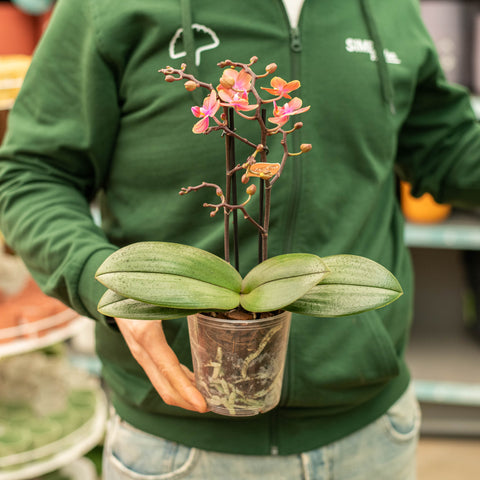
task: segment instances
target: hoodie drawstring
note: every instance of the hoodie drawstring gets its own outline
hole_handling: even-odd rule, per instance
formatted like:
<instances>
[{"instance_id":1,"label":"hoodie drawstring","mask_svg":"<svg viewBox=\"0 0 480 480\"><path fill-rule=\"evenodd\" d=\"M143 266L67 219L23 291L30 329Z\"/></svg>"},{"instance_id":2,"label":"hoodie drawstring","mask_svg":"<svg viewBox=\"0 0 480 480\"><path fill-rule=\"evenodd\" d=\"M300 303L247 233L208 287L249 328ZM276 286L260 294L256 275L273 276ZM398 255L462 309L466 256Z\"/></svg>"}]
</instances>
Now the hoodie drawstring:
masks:
<instances>
[{"instance_id":1,"label":"hoodie drawstring","mask_svg":"<svg viewBox=\"0 0 480 480\"><path fill-rule=\"evenodd\" d=\"M195 47L194 32L192 26L192 17L191 4L190 0L181 0L181 12L183 35L183 41L186 54L186 62L188 72L198 78L198 67L195 62ZM202 105L203 98L199 88L191 92L197 104Z\"/></svg>"},{"instance_id":2,"label":"hoodie drawstring","mask_svg":"<svg viewBox=\"0 0 480 480\"><path fill-rule=\"evenodd\" d=\"M369 4L369 0L360 0L363 15L367 28L369 34L373 43L377 59L377 67L383 98L389 107L392 114L395 114L394 93L385 58L383 45Z\"/></svg>"}]
</instances>

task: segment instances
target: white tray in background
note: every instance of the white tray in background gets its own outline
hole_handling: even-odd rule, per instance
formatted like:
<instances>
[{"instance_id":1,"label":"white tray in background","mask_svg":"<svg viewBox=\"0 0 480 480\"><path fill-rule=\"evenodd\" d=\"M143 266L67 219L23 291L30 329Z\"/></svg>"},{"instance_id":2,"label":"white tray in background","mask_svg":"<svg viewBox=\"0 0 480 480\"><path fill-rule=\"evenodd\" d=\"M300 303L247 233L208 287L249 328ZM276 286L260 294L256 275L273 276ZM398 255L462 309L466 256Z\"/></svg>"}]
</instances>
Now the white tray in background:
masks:
<instances>
[{"instance_id":1,"label":"white tray in background","mask_svg":"<svg viewBox=\"0 0 480 480\"><path fill-rule=\"evenodd\" d=\"M0 458L0 480L25 480L34 478L70 465L98 445L103 438L107 417L107 401L103 390L99 387L96 393L97 400L95 413L90 420L75 431L63 438L34 450ZM81 477L81 480L91 480L87 477ZM15 465L19 468L11 470Z\"/></svg>"},{"instance_id":2,"label":"white tray in background","mask_svg":"<svg viewBox=\"0 0 480 480\"><path fill-rule=\"evenodd\" d=\"M68 465L64 467L59 470L59 474L68 478L71 480L97 480L98 478L95 466L92 461L85 457L83 457L74 461Z\"/></svg>"},{"instance_id":3,"label":"white tray in background","mask_svg":"<svg viewBox=\"0 0 480 480\"><path fill-rule=\"evenodd\" d=\"M28 352L43 348L53 344L58 343L77 334L82 331L90 320L85 317L81 317L69 308L50 317L33 322L23 324L18 326L0 329L0 340L8 338L12 340L7 343L0 343L0 358ZM69 323L62 327L52 328L59 325L69 320ZM40 336L35 336L48 329L52 329ZM29 335L29 338L24 338L25 335Z\"/></svg>"}]
</instances>

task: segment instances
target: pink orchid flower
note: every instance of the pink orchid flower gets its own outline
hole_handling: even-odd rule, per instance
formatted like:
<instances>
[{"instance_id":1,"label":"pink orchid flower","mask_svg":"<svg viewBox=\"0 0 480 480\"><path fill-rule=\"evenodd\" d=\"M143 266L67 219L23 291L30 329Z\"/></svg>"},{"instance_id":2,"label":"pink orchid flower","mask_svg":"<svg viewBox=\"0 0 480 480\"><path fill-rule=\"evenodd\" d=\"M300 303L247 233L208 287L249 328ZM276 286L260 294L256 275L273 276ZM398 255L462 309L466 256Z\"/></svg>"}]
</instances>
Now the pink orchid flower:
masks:
<instances>
[{"instance_id":1,"label":"pink orchid flower","mask_svg":"<svg viewBox=\"0 0 480 480\"><path fill-rule=\"evenodd\" d=\"M246 92L250 91L251 87L251 82L252 78L251 75L244 71L243 69L239 71L230 68L224 71L220 80L221 84L226 88L232 89L236 91L242 91Z\"/></svg>"},{"instance_id":2,"label":"pink orchid flower","mask_svg":"<svg viewBox=\"0 0 480 480\"><path fill-rule=\"evenodd\" d=\"M270 117L268 120L273 123L277 124L279 126L283 126L289 119L291 115L296 115L308 111L310 108L310 106L301 108L302 106L302 101L299 97L294 97L291 101L286 103L281 107L277 106L276 102L274 102L274 108L273 113L274 117Z\"/></svg>"},{"instance_id":3,"label":"pink orchid flower","mask_svg":"<svg viewBox=\"0 0 480 480\"><path fill-rule=\"evenodd\" d=\"M287 83L283 78L277 76L272 78L270 83L273 88L260 87L264 90L273 95L282 97L290 99L292 98L289 93L297 89L301 86L300 81L296 80L291 81Z\"/></svg>"},{"instance_id":4,"label":"pink orchid flower","mask_svg":"<svg viewBox=\"0 0 480 480\"><path fill-rule=\"evenodd\" d=\"M204 99L202 107L197 106L193 106L191 109L194 116L201 119L194 126L192 130L195 134L204 133L208 129L209 125L209 118L214 117L220 106L220 103L218 99L215 91L213 91Z\"/></svg>"},{"instance_id":5,"label":"pink orchid flower","mask_svg":"<svg viewBox=\"0 0 480 480\"><path fill-rule=\"evenodd\" d=\"M238 71L233 69L224 70L220 83L217 88L218 94L220 98L224 103L221 104L224 106L229 106L241 111L247 111L255 109L258 105L249 105L248 100L248 93L251 88L251 75L242 70Z\"/></svg>"},{"instance_id":6,"label":"pink orchid flower","mask_svg":"<svg viewBox=\"0 0 480 480\"><path fill-rule=\"evenodd\" d=\"M221 100L223 101L222 106L232 107L236 110L245 111L249 111L254 109L258 106L255 104L251 106L248 102L248 94L246 91L242 92L237 92L232 89L223 89L221 85L217 88L219 89L218 93Z\"/></svg>"}]
</instances>

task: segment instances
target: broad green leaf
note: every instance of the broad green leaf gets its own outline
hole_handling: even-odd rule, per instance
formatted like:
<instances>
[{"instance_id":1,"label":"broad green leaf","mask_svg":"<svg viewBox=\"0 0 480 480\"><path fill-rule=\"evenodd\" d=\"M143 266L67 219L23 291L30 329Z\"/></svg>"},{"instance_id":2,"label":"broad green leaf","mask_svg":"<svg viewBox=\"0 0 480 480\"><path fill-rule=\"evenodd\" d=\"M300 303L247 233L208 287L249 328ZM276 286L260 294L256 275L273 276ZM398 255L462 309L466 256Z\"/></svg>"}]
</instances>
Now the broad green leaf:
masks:
<instances>
[{"instance_id":1,"label":"broad green leaf","mask_svg":"<svg viewBox=\"0 0 480 480\"><path fill-rule=\"evenodd\" d=\"M163 307L142 302L121 296L111 290L107 290L98 303L98 311L103 314L111 317L115 317L131 319L148 320L167 320L184 317L198 312L195 310L189 310L169 308Z\"/></svg>"},{"instance_id":2,"label":"broad green leaf","mask_svg":"<svg viewBox=\"0 0 480 480\"><path fill-rule=\"evenodd\" d=\"M322 258L331 271L330 275L292 304L285 307L287 310L307 315L322 317L334 317L355 314L385 306L399 298L403 293L400 285L395 277L386 268L371 260L363 257L351 255L336 255Z\"/></svg>"},{"instance_id":3,"label":"broad green leaf","mask_svg":"<svg viewBox=\"0 0 480 480\"><path fill-rule=\"evenodd\" d=\"M178 308L194 310L212 309L221 310L229 310L235 308L239 305L239 293L219 286L183 276L170 274L121 271L117 272L100 274L97 278L106 287L123 296L143 302L170 308Z\"/></svg>"},{"instance_id":4,"label":"broad green leaf","mask_svg":"<svg viewBox=\"0 0 480 480\"><path fill-rule=\"evenodd\" d=\"M242 292L240 301L243 308L253 312L262 312L280 309L300 298L327 275L329 271L322 259L314 255L308 254L288 254L270 258L258 265L249 272L242 283Z\"/></svg>"},{"instance_id":5,"label":"broad green leaf","mask_svg":"<svg viewBox=\"0 0 480 480\"><path fill-rule=\"evenodd\" d=\"M234 267L219 257L201 249L186 245L166 242L139 242L120 249L108 257L96 272L96 278L102 282L102 277L107 274L125 272L131 272L159 274L166 274L193 279L209 284L215 285L240 293L241 283L241 277Z\"/></svg>"},{"instance_id":6,"label":"broad green leaf","mask_svg":"<svg viewBox=\"0 0 480 480\"><path fill-rule=\"evenodd\" d=\"M289 311L311 316L324 317L335 317L344 316L361 313L388 305L401 296L401 293L381 288L349 285L321 284L312 288L309 292L293 303L283 308Z\"/></svg>"},{"instance_id":7,"label":"broad green leaf","mask_svg":"<svg viewBox=\"0 0 480 480\"><path fill-rule=\"evenodd\" d=\"M242 282L242 293L247 294L256 288L266 283L287 278L291 278L309 275L320 275L322 279L329 273L329 269L321 258L313 254L299 253L293 253L276 256L268 259L254 267L245 277Z\"/></svg>"},{"instance_id":8,"label":"broad green leaf","mask_svg":"<svg viewBox=\"0 0 480 480\"><path fill-rule=\"evenodd\" d=\"M402 293L404 293L398 281L395 277L387 268L372 260L361 256L345 254L323 257L323 260L331 272L329 276L322 280L322 284L337 284L367 286L373 286L387 289Z\"/></svg>"}]
</instances>

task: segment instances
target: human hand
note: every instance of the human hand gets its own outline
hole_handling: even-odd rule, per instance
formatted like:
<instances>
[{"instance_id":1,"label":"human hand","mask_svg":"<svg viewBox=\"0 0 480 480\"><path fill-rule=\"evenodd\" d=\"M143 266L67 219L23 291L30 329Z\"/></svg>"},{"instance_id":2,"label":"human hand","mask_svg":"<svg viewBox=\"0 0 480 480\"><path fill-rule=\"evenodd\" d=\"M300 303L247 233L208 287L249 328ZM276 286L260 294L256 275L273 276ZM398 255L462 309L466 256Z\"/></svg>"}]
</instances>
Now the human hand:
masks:
<instances>
[{"instance_id":1,"label":"human hand","mask_svg":"<svg viewBox=\"0 0 480 480\"><path fill-rule=\"evenodd\" d=\"M176 355L167 343L163 330L161 320L155 321L133 320L120 318L116 318L117 324L133 356L144 370L154 387L166 404L203 413L208 411L206 401L194 385L194 374L185 366L180 363Z\"/></svg>"}]
</instances>

